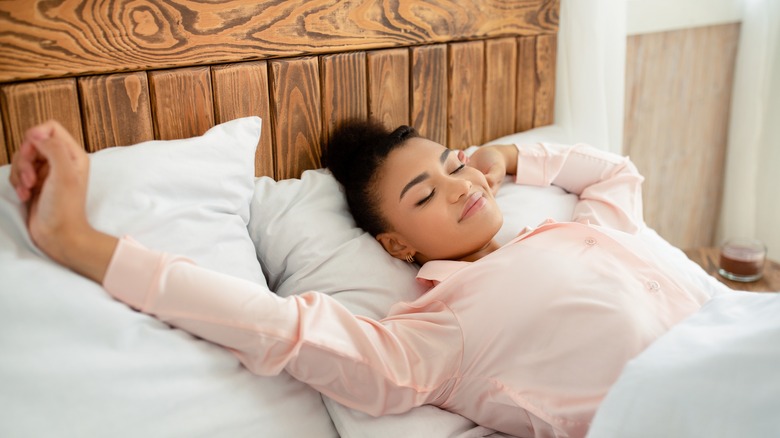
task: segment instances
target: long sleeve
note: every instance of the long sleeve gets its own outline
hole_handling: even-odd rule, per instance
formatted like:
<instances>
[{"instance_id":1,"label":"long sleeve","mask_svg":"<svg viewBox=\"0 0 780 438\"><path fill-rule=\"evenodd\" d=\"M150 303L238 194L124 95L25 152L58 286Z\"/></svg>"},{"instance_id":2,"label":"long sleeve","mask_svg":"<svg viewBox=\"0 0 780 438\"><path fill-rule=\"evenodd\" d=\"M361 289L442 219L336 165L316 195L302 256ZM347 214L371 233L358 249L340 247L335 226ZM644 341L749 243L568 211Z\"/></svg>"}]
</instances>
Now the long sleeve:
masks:
<instances>
[{"instance_id":1,"label":"long sleeve","mask_svg":"<svg viewBox=\"0 0 780 438\"><path fill-rule=\"evenodd\" d=\"M642 208L641 185L643 179L632 162L628 158L607 152L582 144L570 146L542 143L518 146L517 183L540 186L555 185L579 196L579 201L575 207L573 221L593 223L632 233L638 232L644 225Z\"/></svg>"},{"instance_id":2,"label":"long sleeve","mask_svg":"<svg viewBox=\"0 0 780 438\"><path fill-rule=\"evenodd\" d=\"M451 346L463 344L460 329L452 312L444 305L435 304L424 309L412 309L379 322L355 316L329 296L313 292L287 298L278 297L262 285L204 269L185 259L149 250L128 238L122 238L115 252L104 281L104 287L115 298L197 336L231 349L251 372L263 375L274 375L284 370L341 403L373 415L402 412L419 405L435 401L459 365L461 352Z\"/></svg>"}]
</instances>

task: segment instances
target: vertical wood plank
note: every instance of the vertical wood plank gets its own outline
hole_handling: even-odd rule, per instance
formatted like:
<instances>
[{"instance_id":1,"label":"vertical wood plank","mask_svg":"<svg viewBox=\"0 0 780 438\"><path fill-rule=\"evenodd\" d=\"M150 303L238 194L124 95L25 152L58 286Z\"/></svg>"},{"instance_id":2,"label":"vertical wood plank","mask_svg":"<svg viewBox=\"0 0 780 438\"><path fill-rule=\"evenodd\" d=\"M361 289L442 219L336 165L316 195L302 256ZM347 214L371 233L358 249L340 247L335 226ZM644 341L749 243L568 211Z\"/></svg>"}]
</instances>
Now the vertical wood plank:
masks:
<instances>
[{"instance_id":1,"label":"vertical wood plank","mask_svg":"<svg viewBox=\"0 0 780 438\"><path fill-rule=\"evenodd\" d=\"M371 117L379 121L389 129L394 129L401 125L409 125L410 96L409 91L409 50L404 48L368 52L369 104L369 113Z\"/></svg>"},{"instance_id":2,"label":"vertical wood plank","mask_svg":"<svg viewBox=\"0 0 780 438\"><path fill-rule=\"evenodd\" d=\"M535 97L536 87L536 41L535 37L519 37L518 42L517 92L517 104L515 132L521 132L533 128L534 124Z\"/></svg>"},{"instance_id":3,"label":"vertical wood plank","mask_svg":"<svg viewBox=\"0 0 780 438\"><path fill-rule=\"evenodd\" d=\"M258 116L262 118L262 124L261 135L255 156L255 176L274 176L275 166L273 148L273 134L269 96L268 75L267 62L259 61L217 66L212 68L212 79L214 92L215 114L217 125L238 118L252 116Z\"/></svg>"},{"instance_id":4,"label":"vertical wood plank","mask_svg":"<svg viewBox=\"0 0 780 438\"><path fill-rule=\"evenodd\" d=\"M275 174L277 179L299 177L304 170L320 167L321 150L320 145L321 135L320 89L318 63L316 56L290 59L271 61L271 93L274 105L272 110L276 143L277 168Z\"/></svg>"},{"instance_id":5,"label":"vertical wood plank","mask_svg":"<svg viewBox=\"0 0 780 438\"><path fill-rule=\"evenodd\" d=\"M448 124L448 147L455 149L462 149L472 145L482 144L483 140L484 90L484 42L479 41L455 43L450 45L449 63Z\"/></svg>"},{"instance_id":6,"label":"vertical wood plank","mask_svg":"<svg viewBox=\"0 0 780 438\"><path fill-rule=\"evenodd\" d=\"M0 105L0 166L2 165L9 164L11 160L10 148L7 145L5 137L5 131L3 123L3 119L2 115L6 112Z\"/></svg>"},{"instance_id":7,"label":"vertical wood plank","mask_svg":"<svg viewBox=\"0 0 780 438\"><path fill-rule=\"evenodd\" d=\"M738 24L729 24L633 36L627 40L624 148L644 176L643 195L645 221L661 235L677 247L688 248L713 245L721 201L731 93L740 28Z\"/></svg>"},{"instance_id":8,"label":"vertical wood plank","mask_svg":"<svg viewBox=\"0 0 780 438\"><path fill-rule=\"evenodd\" d=\"M164 140L186 138L201 135L214 125L214 113L212 95L210 71L209 67L193 67L171 70L155 71L149 72L149 78L152 106L154 113L154 127L156 134L156 138Z\"/></svg>"},{"instance_id":9,"label":"vertical wood plank","mask_svg":"<svg viewBox=\"0 0 780 438\"><path fill-rule=\"evenodd\" d=\"M83 145L83 136L76 80L72 78L66 78L7 85L0 87L0 96L2 100L3 113L6 115L8 156L11 157L20 144L27 129L51 119L57 120L79 142Z\"/></svg>"},{"instance_id":10,"label":"vertical wood plank","mask_svg":"<svg viewBox=\"0 0 780 438\"><path fill-rule=\"evenodd\" d=\"M412 57L412 67L411 72L412 84L411 121L413 127L423 136L444 145L447 145L447 97L448 87L447 64L447 46L443 44L415 47L411 49Z\"/></svg>"},{"instance_id":11,"label":"vertical wood plank","mask_svg":"<svg viewBox=\"0 0 780 438\"><path fill-rule=\"evenodd\" d=\"M556 63L557 43L557 39L556 35L540 35L536 37L536 87L534 101L534 112L533 127L551 125L554 121L555 70Z\"/></svg>"},{"instance_id":12,"label":"vertical wood plank","mask_svg":"<svg viewBox=\"0 0 780 438\"><path fill-rule=\"evenodd\" d=\"M517 87L517 43L515 38L501 38L503 39L487 40L485 49L486 67L484 129L484 141L489 141L515 132Z\"/></svg>"},{"instance_id":13,"label":"vertical wood plank","mask_svg":"<svg viewBox=\"0 0 780 438\"><path fill-rule=\"evenodd\" d=\"M133 73L91 76L79 78L78 82L84 119L85 145L90 152L108 147L130 145L153 139L154 135L151 115L149 89L146 74L142 72Z\"/></svg>"},{"instance_id":14,"label":"vertical wood plank","mask_svg":"<svg viewBox=\"0 0 780 438\"><path fill-rule=\"evenodd\" d=\"M352 118L365 119L367 115L366 52L353 52L321 56L321 79L323 130L322 136L324 143L328 141L331 132L342 121Z\"/></svg>"}]
</instances>

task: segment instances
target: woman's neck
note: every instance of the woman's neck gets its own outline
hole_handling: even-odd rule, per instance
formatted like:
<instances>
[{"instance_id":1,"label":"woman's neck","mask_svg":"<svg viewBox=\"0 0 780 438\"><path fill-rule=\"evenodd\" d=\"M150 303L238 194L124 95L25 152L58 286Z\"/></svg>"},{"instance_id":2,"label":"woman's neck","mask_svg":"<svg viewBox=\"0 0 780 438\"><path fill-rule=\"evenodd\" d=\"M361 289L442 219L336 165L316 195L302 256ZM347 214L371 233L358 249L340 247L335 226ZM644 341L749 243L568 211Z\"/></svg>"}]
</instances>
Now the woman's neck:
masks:
<instances>
[{"instance_id":1,"label":"woman's neck","mask_svg":"<svg viewBox=\"0 0 780 438\"><path fill-rule=\"evenodd\" d=\"M495 240L491 240L489 243L477 251L467 255L459 259L459 261L465 261L472 262L476 261L498 249L501 245Z\"/></svg>"},{"instance_id":2,"label":"woman's neck","mask_svg":"<svg viewBox=\"0 0 780 438\"><path fill-rule=\"evenodd\" d=\"M439 260L444 260L461 261L472 262L476 261L498 249L501 245L493 239L484 246L476 251L469 253L465 255L446 259L437 259ZM436 259L430 259L418 253L416 256L417 262L422 265L430 261L435 261Z\"/></svg>"}]
</instances>

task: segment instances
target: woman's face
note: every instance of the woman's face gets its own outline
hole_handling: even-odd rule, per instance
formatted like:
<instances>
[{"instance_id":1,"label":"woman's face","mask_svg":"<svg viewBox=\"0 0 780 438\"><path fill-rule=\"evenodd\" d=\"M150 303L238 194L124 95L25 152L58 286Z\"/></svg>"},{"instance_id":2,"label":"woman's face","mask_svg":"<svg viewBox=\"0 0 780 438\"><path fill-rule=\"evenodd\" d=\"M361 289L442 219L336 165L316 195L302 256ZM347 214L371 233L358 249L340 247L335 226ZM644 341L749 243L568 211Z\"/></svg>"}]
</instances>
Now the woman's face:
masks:
<instances>
[{"instance_id":1,"label":"woman's face","mask_svg":"<svg viewBox=\"0 0 780 438\"><path fill-rule=\"evenodd\" d=\"M408 254L413 254L417 260L424 263L429 260L470 260L494 244L492 240L502 225L503 218L482 172L462 163L463 152L450 150L439 144L423 138L411 138L390 153L379 170L377 185L379 196L379 207L391 230L376 237L390 254L403 259Z\"/></svg>"}]
</instances>

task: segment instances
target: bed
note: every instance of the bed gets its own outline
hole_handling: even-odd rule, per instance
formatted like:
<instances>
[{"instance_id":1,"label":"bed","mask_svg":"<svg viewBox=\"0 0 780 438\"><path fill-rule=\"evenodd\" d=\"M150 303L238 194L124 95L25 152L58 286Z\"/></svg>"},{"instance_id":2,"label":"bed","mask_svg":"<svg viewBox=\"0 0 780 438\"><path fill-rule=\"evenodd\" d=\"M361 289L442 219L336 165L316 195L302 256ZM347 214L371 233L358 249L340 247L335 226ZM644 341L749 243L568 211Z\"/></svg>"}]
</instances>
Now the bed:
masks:
<instances>
[{"instance_id":1,"label":"bed","mask_svg":"<svg viewBox=\"0 0 780 438\"><path fill-rule=\"evenodd\" d=\"M148 246L188 256L204 266L264 284L281 296L313 290L331 294L357 314L381 317L393 302L414 299L420 292L411 266L391 258L351 221L337 183L320 165L321 145L338 121L354 117L374 117L389 126L410 124L426 136L454 149L494 142L562 141L565 136L553 123L559 3L554 0L344 1L134 0L128 1L0 2L0 89L0 164L8 163L26 128L50 118L58 119L92 153L88 213L94 226L115 234L128 234ZM7 183L8 165L0 167L0 348L0 436L82 436L464 437L503 436L459 416L427 405L401 415L373 418L339 405L284 374L272 378L251 376L230 353L134 311L108 297L100 287L52 263L33 246L24 229L24 211ZM575 200L561 189L506 186L498 199L507 218L498 238L507 241L519 230L548 218L567 220ZM646 241L678 262L681 270L717 297L734 295L650 229L643 231ZM599 412L593 436L609 436L622 412ZM619 390L605 405L625 407ZM682 333L680 340L699 339Z\"/></svg>"}]
</instances>

